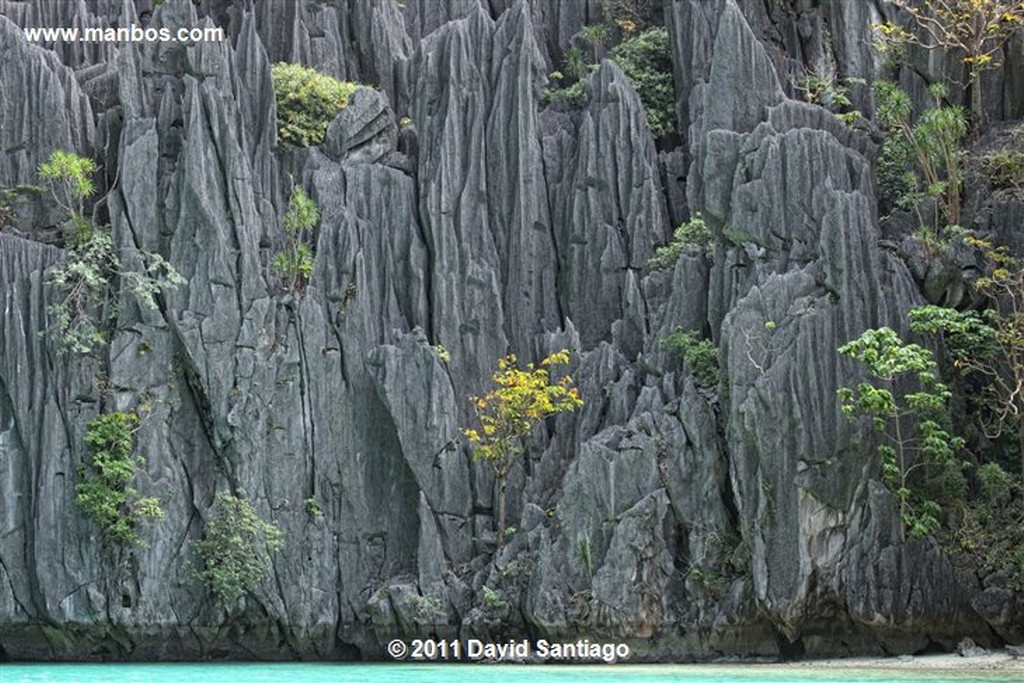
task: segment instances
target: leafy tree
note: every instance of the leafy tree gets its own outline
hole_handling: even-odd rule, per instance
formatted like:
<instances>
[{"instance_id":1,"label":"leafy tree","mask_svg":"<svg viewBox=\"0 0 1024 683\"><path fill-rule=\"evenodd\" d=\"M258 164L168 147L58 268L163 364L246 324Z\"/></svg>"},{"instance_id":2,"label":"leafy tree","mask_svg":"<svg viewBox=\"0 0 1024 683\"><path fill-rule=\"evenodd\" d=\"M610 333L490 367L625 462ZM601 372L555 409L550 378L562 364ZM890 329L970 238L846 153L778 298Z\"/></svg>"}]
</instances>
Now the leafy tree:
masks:
<instances>
[{"instance_id":1,"label":"leafy tree","mask_svg":"<svg viewBox=\"0 0 1024 683\"><path fill-rule=\"evenodd\" d=\"M473 446L473 459L486 461L492 467L498 486L498 518L497 537L499 548L504 544L505 521L506 480L515 456L523 451L522 439L531 433L536 426L549 417L581 407L583 403L571 377L567 375L552 383L548 368L569 363L571 357L566 349L549 355L535 366L532 362L523 369L517 367L517 358L513 353L498 361L498 370L491 376L496 388L481 397L471 397L479 423L479 428L467 428L462 431Z\"/></svg>"},{"instance_id":2,"label":"leafy tree","mask_svg":"<svg viewBox=\"0 0 1024 683\"><path fill-rule=\"evenodd\" d=\"M941 106L947 91L940 83L929 87L936 104L922 113L916 123L911 123L912 107L909 96L894 83L882 80L875 83L878 121L888 133L879 162L879 183L896 195L896 204L902 208L917 210L922 199L933 198L937 207L934 227L937 234L943 226L959 225L960 220L961 192L963 171L961 142L968 129L965 114L960 106Z\"/></svg>"},{"instance_id":3,"label":"leafy tree","mask_svg":"<svg viewBox=\"0 0 1024 683\"><path fill-rule=\"evenodd\" d=\"M1024 26L1024 3L1019 0L889 0L892 4L904 11L910 20L912 30L893 22L874 25L879 37L879 47L885 52L899 54L907 45L917 45L925 48L951 50L959 54L967 68L966 86L971 88L971 114L979 125L983 119L980 79L982 72L1001 65L997 57L1007 39Z\"/></svg>"},{"instance_id":4,"label":"leafy tree","mask_svg":"<svg viewBox=\"0 0 1024 683\"><path fill-rule=\"evenodd\" d=\"M648 30L624 40L611 51L610 57L623 71L632 83L645 108L648 125L653 136L657 138L673 131L676 125L673 71L667 31L663 26Z\"/></svg>"},{"instance_id":5,"label":"leafy tree","mask_svg":"<svg viewBox=\"0 0 1024 683\"><path fill-rule=\"evenodd\" d=\"M150 520L163 517L163 513L156 498L139 496L137 491L131 484L143 459L134 454L134 435L140 418L134 413L113 412L98 416L89 422L84 436L89 453L88 463L79 467L80 482L76 486L76 504L96 525L105 536L119 546L129 547L140 542L139 530Z\"/></svg>"},{"instance_id":6,"label":"leafy tree","mask_svg":"<svg viewBox=\"0 0 1024 683\"><path fill-rule=\"evenodd\" d=\"M983 390L976 397L981 403L983 428L989 438L997 438L1009 430L1016 435L1018 455L1021 459L1021 477L1024 482L1024 266L1019 259L1010 256L1005 248L994 248L985 241L969 240L975 245L981 247L995 265L991 273L975 282L976 289L988 297L989 305L983 312L955 310L933 306L919 307L910 311L911 326L916 332L942 334L953 365L962 375L980 378Z\"/></svg>"},{"instance_id":7,"label":"leafy tree","mask_svg":"<svg viewBox=\"0 0 1024 683\"><path fill-rule=\"evenodd\" d=\"M883 482L900 503L901 538L905 539L908 531L912 538L934 533L940 526L941 505L932 498L926 487L931 481L922 481L920 475L935 474L947 489L963 488L964 484L961 471L963 464L955 455L963 446L963 439L951 436L942 425L950 392L938 379L937 368L931 351L913 343L904 343L893 329L885 327L866 331L858 338L840 347L839 353L864 363L872 381L863 382L853 389L845 387L838 390L842 412L851 418L862 415L884 440L878 447ZM918 391L902 393L897 390L897 383L916 380L920 387Z\"/></svg>"},{"instance_id":8,"label":"leafy tree","mask_svg":"<svg viewBox=\"0 0 1024 683\"><path fill-rule=\"evenodd\" d=\"M271 72L277 107L278 135L284 144L299 147L309 147L323 142L329 124L348 103L348 99L359 86L355 83L341 81L301 65L281 62L272 65Z\"/></svg>"},{"instance_id":9,"label":"leafy tree","mask_svg":"<svg viewBox=\"0 0 1024 683\"><path fill-rule=\"evenodd\" d=\"M273 273L281 278L284 285L291 293L300 293L312 273L314 264L313 252L308 242L312 237L320 216L316 202L308 196L302 187L296 187L289 202L289 208L284 217L284 227L286 238L285 249L275 255L272 264Z\"/></svg>"},{"instance_id":10,"label":"leafy tree","mask_svg":"<svg viewBox=\"0 0 1024 683\"><path fill-rule=\"evenodd\" d=\"M142 272L123 269L108 228L94 225L83 213L85 200L95 189L89 176L97 169L92 161L58 149L39 169L40 176L49 182L56 202L67 211L73 229L68 236L68 248L65 263L52 269L46 283L62 292L60 301L46 308L52 321L47 333L56 339L60 352L87 353L107 341L104 328L106 322L98 312L109 293L113 282L119 279L142 305L156 310L156 294L162 290L175 288L186 282L160 254L138 251L137 255L143 264Z\"/></svg>"},{"instance_id":11,"label":"leafy tree","mask_svg":"<svg viewBox=\"0 0 1024 683\"><path fill-rule=\"evenodd\" d=\"M281 548L283 544L283 534L277 526L260 519L246 498L225 492L217 495L212 518L205 524L204 537L197 545L204 567L199 576L222 604L232 603L251 591L269 574L270 566L269 554Z\"/></svg>"}]
</instances>

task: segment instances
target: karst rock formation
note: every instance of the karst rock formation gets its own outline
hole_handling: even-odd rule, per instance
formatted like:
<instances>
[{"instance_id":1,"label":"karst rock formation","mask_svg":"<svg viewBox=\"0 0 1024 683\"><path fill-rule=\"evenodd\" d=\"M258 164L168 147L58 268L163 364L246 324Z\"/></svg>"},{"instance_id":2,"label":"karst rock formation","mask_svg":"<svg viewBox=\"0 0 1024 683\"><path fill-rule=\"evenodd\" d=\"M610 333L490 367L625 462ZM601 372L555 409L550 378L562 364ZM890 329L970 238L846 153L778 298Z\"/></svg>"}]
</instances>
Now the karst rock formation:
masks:
<instances>
[{"instance_id":1,"label":"karst rock formation","mask_svg":"<svg viewBox=\"0 0 1024 683\"><path fill-rule=\"evenodd\" d=\"M15 221L0 233L0 659L385 658L384 644L394 637L577 638L628 642L640 660L708 659L724 655L801 656L948 649L966 635L987 646L1017 641L1024 632L1019 595L962 575L932 538L902 541L894 501L879 480L877 459L864 433L841 415L835 391L862 376L836 349L869 327L906 328L905 309L924 301L920 279L881 238L873 165L879 141L796 94L793 77L818 63L870 83L882 66L870 47L870 25L895 11L883 0L654 0L651 20L669 30L677 129L655 140L630 79L609 59L589 73L582 107L543 106L540 97L574 35L601 17L598 0L0 0L0 187L13 188ZM61 353L43 332L56 297L46 271L64 259L55 205L38 187L37 167L59 148L97 160L101 215L119 249L158 252L187 280L150 310L122 289L109 343L92 355ZM493 476L460 436L500 357L512 351L528 362L565 347L586 405L534 431L508 479L509 541L496 549ZM74 500L86 424L103 411L144 411L135 441L144 463L135 485L165 511L132 552L111 553ZM265 581L239 602L219 605L196 577L196 547L220 491L241 491L285 535ZM299 62L338 78L364 83L318 147L298 150L279 143L271 63ZM320 207L313 273L302 292L287 293L269 270L291 189L302 184ZM24 26L223 26L227 39L218 43L29 44ZM994 122L1024 117L1024 59L1019 38L1002 67L985 74L987 116ZM661 340L678 327L703 333L718 347L721 380L710 390L677 362ZM713 231L709 255L684 252L672 270L654 270L647 264L680 222L699 211ZM1024 202L978 203L975 219L1004 232L1022 224ZM870 87L857 85L850 98L865 113L873 107ZM925 85L910 74L905 84L919 100Z\"/></svg>"}]
</instances>

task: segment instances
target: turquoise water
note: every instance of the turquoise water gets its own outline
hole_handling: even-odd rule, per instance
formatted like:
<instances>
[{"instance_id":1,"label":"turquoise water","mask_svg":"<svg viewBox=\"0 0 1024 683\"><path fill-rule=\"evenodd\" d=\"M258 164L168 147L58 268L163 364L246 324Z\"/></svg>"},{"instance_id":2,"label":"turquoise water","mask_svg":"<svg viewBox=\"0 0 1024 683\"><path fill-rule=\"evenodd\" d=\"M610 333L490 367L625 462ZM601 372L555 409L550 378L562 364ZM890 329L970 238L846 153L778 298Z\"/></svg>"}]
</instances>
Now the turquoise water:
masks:
<instances>
[{"instance_id":1,"label":"turquoise water","mask_svg":"<svg viewBox=\"0 0 1024 683\"><path fill-rule=\"evenodd\" d=\"M877 683L884 681L907 683L1021 683L1023 672L923 672L902 670L796 670L770 666L683 666L677 665L543 666L436 664L317 664L0 664L0 683L181 683L197 681L215 683L353 683L365 681L376 683L509 683L521 681L528 683L753 683L759 681L825 683Z\"/></svg>"}]
</instances>

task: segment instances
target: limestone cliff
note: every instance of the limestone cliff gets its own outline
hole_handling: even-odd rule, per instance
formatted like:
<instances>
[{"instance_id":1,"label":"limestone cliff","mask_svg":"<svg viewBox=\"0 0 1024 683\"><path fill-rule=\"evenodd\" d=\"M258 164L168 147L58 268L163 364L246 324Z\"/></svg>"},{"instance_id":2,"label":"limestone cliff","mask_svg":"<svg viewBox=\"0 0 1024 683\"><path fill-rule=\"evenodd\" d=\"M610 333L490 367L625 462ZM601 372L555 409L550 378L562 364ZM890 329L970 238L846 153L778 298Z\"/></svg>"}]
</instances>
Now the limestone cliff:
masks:
<instances>
[{"instance_id":1,"label":"limestone cliff","mask_svg":"<svg viewBox=\"0 0 1024 683\"><path fill-rule=\"evenodd\" d=\"M884 1L667 0L651 2L654 21L669 27L679 130L655 141L630 80L607 59L588 76L586 102L578 109L541 106L541 93L575 34L601 16L597 0L243 0L0 0L0 187L33 186L37 167L57 148L98 159L115 244L162 253L188 281L151 312L122 292L115 332L95 358L61 354L42 332L54 293L44 283L47 269L63 259L50 197L26 187L18 196L16 219L0 239L0 658L125 659L226 657L384 658L382 643L399 636L592 636L629 642L642 659L681 660L737 655L821 655L949 648L965 635L990 646L1022 637L1019 597L959 576L933 539L901 542L893 501L878 480L877 457L839 413L835 390L860 376L834 349L870 326L903 327L902 312L924 298L902 259L881 247L873 167L876 143L795 94L792 77L811 64L830 63L842 75L873 79L879 66L865 42L869 23L892 11ZM510 476L510 541L495 553L492 475L458 438L499 357L511 351L531 360L568 347L586 406L541 428ZM165 509L146 547L112 560L74 503L85 425L100 412L144 406L148 412L135 439L146 464L138 486ZM285 532L268 580L241 602L221 608L194 577L195 548L218 491L245 490L260 514ZM318 148L291 150L278 143L270 64L296 61L378 89L358 91ZM291 189L303 184L321 207L314 271L301 296L287 294L268 272ZM225 27L224 43L28 44L22 27L131 25ZM719 347L720 388L704 388L667 353L661 339L678 327L705 332ZM647 266L683 217L702 212L714 235L711 258L686 253L668 273ZM1024 116L1021 40L986 83L989 114L995 120ZM1021 203L986 213L1000 230L1020 221ZM871 89L857 86L853 102L870 113ZM485 602L484 586L503 598ZM324 514L306 514L312 498Z\"/></svg>"}]
</instances>

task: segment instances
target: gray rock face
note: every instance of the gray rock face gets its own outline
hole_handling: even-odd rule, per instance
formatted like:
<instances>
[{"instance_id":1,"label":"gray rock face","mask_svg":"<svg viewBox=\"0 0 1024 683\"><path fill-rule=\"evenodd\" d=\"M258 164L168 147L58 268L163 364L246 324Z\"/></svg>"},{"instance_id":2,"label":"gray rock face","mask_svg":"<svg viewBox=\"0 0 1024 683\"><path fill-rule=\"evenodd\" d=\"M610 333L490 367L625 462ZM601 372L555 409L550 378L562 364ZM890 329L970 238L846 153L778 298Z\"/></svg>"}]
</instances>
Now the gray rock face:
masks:
<instances>
[{"instance_id":1,"label":"gray rock face","mask_svg":"<svg viewBox=\"0 0 1024 683\"><path fill-rule=\"evenodd\" d=\"M872 325L899 325L903 310L923 300L915 274L880 246L868 142L820 108L787 98L793 64L833 60L846 75L872 74L875 67L858 38L873 3L797 3L801 19L791 31L762 2L675 0L657 5L671 36L678 108L688 148L658 152L631 82L608 61L588 76L586 104L578 111L538 110L545 75L579 29L597 19L600 3L549 0L417 2L192 3L188 2L0 3L0 186L36 184L36 167L56 148L101 158L110 192L104 210L125 263L138 248L163 254L188 281L149 310L123 289L111 293L110 343L94 356L62 356L42 332L58 293L43 283L65 252L38 239L62 219L42 192L26 192L16 228L0 238L0 658L79 659L290 658L379 659L394 636L626 638L641 660L916 651L936 642L950 649L966 635L987 648L1020 637L1018 597L1003 587L962 585L939 547L929 540L901 543L892 500L880 483L869 444L839 414L834 391L859 375L834 349ZM474 458L461 436L499 358L510 352L533 362L565 347L586 405L538 427L508 477L509 537L496 549L493 472ZM160 501L166 515L147 533L149 545L112 557L74 503L88 420L113 409L143 412L135 449L145 462L134 485ZM267 579L234 605L219 606L189 572L217 493L243 490L259 515L285 532ZM377 87L358 89L317 150L279 148L270 64L283 59ZM224 25L225 43L120 45L100 48L28 45L19 26L137 21L160 27ZM297 185L303 185L320 206L311 277L290 292L268 266L283 242L282 217ZM661 341L677 327L710 336L719 349L718 387L701 387ZM708 255L689 249L672 269L653 273L647 263L681 220L700 211L714 238ZM1003 228L1019 218L1020 202L1007 202L976 214ZM942 294L956 289L939 273L931 281Z\"/></svg>"}]
</instances>

